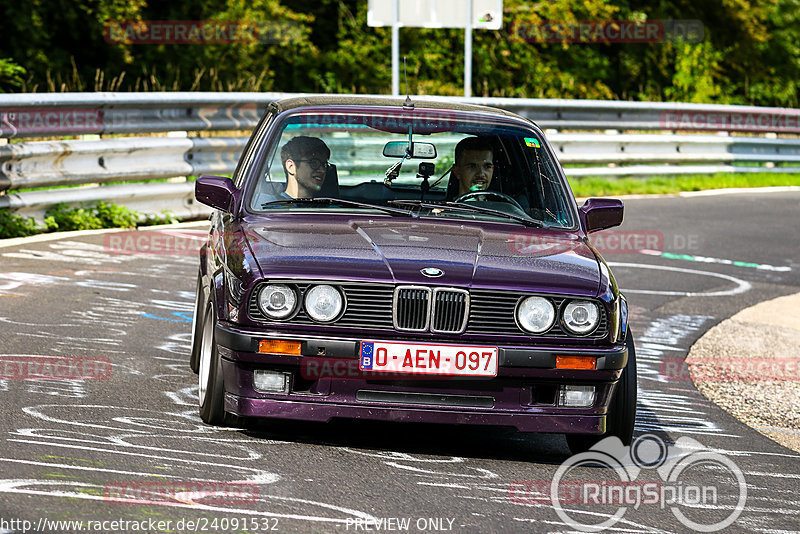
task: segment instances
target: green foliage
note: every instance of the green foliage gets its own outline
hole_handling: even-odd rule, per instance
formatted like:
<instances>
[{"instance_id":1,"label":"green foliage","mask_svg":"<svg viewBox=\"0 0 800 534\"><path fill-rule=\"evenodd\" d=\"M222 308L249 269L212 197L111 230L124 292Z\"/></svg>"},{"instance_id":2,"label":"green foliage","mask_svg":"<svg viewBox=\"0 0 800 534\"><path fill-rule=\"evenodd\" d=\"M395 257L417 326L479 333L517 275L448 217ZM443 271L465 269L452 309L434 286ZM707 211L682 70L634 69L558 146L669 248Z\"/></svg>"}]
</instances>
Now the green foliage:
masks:
<instances>
[{"instance_id":1,"label":"green foliage","mask_svg":"<svg viewBox=\"0 0 800 534\"><path fill-rule=\"evenodd\" d=\"M24 217L12 214L7 209L0 209L0 238L22 237L36 234L41 231L32 217Z\"/></svg>"},{"instance_id":2,"label":"green foliage","mask_svg":"<svg viewBox=\"0 0 800 534\"><path fill-rule=\"evenodd\" d=\"M51 217L53 222L58 230L62 231L83 230L104 228L101 220L93 210L82 207L72 207L65 203L59 203L47 210L46 216Z\"/></svg>"},{"instance_id":3,"label":"green foliage","mask_svg":"<svg viewBox=\"0 0 800 534\"><path fill-rule=\"evenodd\" d=\"M676 44L676 62L672 86L665 88L664 93L668 100L684 102L717 102L722 95L722 88L720 84L720 63L724 55L721 51L714 50L710 42L706 41L699 44L680 43Z\"/></svg>"},{"instance_id":4,"label":"green foliage","mask_svg":"<svg viewBox=\"0 0 800 534\"><path fill-rule=\"evenodd\" d=\"M118 228L116 227L129 228L136 227L138 218L138 213L129 209L125 206L102 201L98 201L93 208L104 227L109 228Z\"/></svg>"},{"instance_id":5,"label":"green foliage","mask_svg":"<svg viewBox=\"0 0 800 534\"><path fill-rule=\"evenodd\" d=\"M98 201L89 206L73 207L65 203L56 204L47 210L45 222L48 228L63 231L97 229L102 228L135 227L138 219L139 214L126 207L102 201Z\"/></svg>"},{"instance_id":6,"label":"green foliage","mask_svg":"<svg viewBox=\"0 0 800 534\"><path fill-rule=\"evenodd\" d=\"M26 72L24 68L16 64L13 60L6 58L0 58L0 93L4 92L8 89L15 88L19 88L23 82L23 77Z\"/></svg>"},{"instance_id":7,"label":"green foliage","mask_svg":"<svg viewBox=\"0 0 800 534\"><path fill-rule=\"evenodd\" d=\"M12 214L9 210L0 209L0 239L27 236L45 232L100 229L101 228L126 228L177 223L178 221L171 212L165 210L159 215L149 214L143 217L138 213L124 206L102 201L98 201L91 204L80 206L71 206L65 203L60 203L51 207L46 211L42 226L37 225L36 221L31 217L24 217Z\"/></svg>"},{"instance_id":8,"label":"green foliage","mask_svg":"<svg viewBox=\"0 0 800 534\"><path fill-rule=\"evenodd\" d=\"M367 27L367 0L214 0L159 2L140 0L38 0L34 2L0 0L0 12L4 13L0 61L0 90L45 91L133 91L172 90L389 93L391 85L391 29ZM486 96L680 101L792 106L800 105L800 0L709 0L704 2L621 0L504 0L503 27L500 31L473 30L473 94ZM463 29L400 29L400 54L407 57L409 90L413 94L463 95ZM667 36L659 42L629 43L570 42L532 42L532 31L545 24L615 21L647 21L697 20L705 28L698 42L682 42ZM226 44L133 44L110 39L110 23L167 20L202 20L250 22L261 28L259 40Z\"/></svg>"},{"instance_id":9,"label":"green foliage","mask_svg":"<svg viewBox=\"0 0 800 534\"><path fill-rule=\"evenodd\" d=\"M138 226L150 226L170 224L178 223L179 221L170 210L163 210L160 215L146 214L144 219L138 223Z\"/></svg>"}]
</instances>

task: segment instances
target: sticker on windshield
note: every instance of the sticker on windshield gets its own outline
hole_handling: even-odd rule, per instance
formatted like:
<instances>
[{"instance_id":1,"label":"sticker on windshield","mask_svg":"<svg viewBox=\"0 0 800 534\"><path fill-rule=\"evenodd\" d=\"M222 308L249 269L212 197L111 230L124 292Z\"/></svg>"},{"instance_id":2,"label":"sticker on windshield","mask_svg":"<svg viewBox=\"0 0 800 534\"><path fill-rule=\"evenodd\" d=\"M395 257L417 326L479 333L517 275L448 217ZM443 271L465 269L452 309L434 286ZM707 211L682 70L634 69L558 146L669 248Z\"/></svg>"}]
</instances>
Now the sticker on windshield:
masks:
<instances>
[{"instance_id":1,"label":"sticker on windshield","mask_svg":"<svg viewBox=\"0 0 800 534\"><path fill-rule=\"evenodd\" d=\"M534 138L525 137L524 140L527 146L529 147L540 148L540 143L538 139Z\"/></svg>"}]
</instances>

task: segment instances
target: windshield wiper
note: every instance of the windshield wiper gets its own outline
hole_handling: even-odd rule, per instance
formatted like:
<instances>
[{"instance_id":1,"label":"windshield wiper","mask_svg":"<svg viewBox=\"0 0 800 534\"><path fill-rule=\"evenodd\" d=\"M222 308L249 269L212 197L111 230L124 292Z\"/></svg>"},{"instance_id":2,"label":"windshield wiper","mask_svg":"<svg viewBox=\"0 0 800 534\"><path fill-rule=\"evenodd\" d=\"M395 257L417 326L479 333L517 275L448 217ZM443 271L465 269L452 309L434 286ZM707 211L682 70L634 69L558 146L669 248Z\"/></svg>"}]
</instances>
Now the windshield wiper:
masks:
<instances>
[{"instance_id":1,"label":"windshield wiper","mask_svg":"<svg viewBox=\"0 0 800 534\"><path fill-rule=\"evenodd\" d=\"M476 206L468 203L446 202L440 203L435 203L412 199L404 200L397 200L389 201L389 204L400 205L412 205L432 209L450 209L456 211L484 213L508 218L522 223L528 226L533 226L543 228L550 228L547 223L525 216L517 215L493 209L480 206Z\"/></svg>"},{"instance_id":2,"label":"windshield wiper","mask_svg":"<svg viewBox=\"0 0 800 534\"><path fill-rule=\"evenodd\" d=\"M327 197L318 197L316 198L306 198L284 199L267 202L261 205L262 210L272 205L291 204L301 204L336 205L369 209L374 209L395 215L401 215L411 217L418 217L418 215L411 210L377 205L373 204Z\"/></svg>"}]
</instances>

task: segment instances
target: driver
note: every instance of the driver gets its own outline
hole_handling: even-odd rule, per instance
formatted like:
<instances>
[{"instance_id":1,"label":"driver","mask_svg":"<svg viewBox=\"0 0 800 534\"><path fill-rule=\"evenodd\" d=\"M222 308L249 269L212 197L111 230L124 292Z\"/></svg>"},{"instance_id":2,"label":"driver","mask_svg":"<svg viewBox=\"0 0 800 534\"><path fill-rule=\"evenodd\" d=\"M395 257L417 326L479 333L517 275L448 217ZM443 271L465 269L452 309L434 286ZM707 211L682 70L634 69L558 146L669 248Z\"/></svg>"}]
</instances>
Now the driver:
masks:
<instances>
[{"instance_id":1,"label":"driver","mask_svg":"<svg viewBox=\"0 0 800 534\"><path fill-rule=\"evenodd\" d=\"M454 156L455 162L450 173L458 180L458 197L474 191L482 191L487 189L491 183L494 174L493 153L491 141L483 137L468 137L461 140L455 147Z\"/></svg>"}]
</instances>

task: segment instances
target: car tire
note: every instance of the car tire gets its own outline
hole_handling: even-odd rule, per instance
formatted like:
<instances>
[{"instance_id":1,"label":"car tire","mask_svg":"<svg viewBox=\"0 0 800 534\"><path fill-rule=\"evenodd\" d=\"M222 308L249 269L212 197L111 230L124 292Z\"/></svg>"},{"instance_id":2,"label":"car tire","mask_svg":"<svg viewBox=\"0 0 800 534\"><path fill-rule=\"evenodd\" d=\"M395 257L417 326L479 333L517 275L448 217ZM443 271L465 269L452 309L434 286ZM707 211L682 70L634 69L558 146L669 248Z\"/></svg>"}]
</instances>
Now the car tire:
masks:
<instances>
[{"instance_id":1,"label":"car tire","mask_svg":"<svg viewBox=\"0 0 800 534\"><path fill-rule=\"evenodd\" d=\"M606 419L606 432L601 435L566 434L566 440L573 455L588 450L596 443L609 436L617 436L626 447L632 442L635 421L637 398L637 371L635 349L633 335L629 332L626 341L628 352L628 361L615 388Z\"/></svg>"},{"instance_id":2,"label":"car tire","mask_svg":"<svg viewBox=\"0 0 800 534\"><path fill-rule=\"evenodd\" d=\"M202 333L202 323L204 306L203 299L202 277L198 272L196 288L196 296L192 322L192 340L190 356L190 368L195 374L199 374L200 352L200 337Z\"/></svg>"},{"instance_id":3,"label":"car tire","mask_svg":"<svg viewBox=\"0 0 800 534\"><path fill-rule=\"evenodd\" d=\"M218 352L215 340L216 315L213 301L206 307L200 336L198 380L199 384L199 410L201 419L208 424L218 426L235 426L238 422L238 418L234 415L224 411L224 383L222 369L222 362Z\"/></svg>"}]
</instances>

